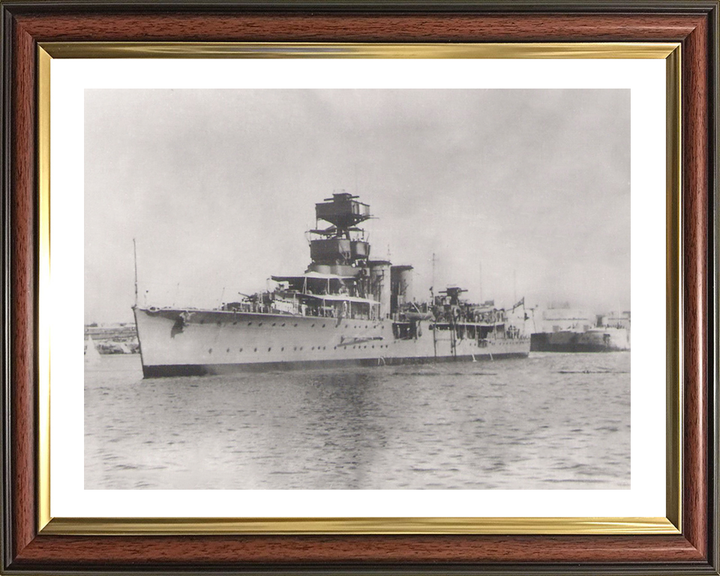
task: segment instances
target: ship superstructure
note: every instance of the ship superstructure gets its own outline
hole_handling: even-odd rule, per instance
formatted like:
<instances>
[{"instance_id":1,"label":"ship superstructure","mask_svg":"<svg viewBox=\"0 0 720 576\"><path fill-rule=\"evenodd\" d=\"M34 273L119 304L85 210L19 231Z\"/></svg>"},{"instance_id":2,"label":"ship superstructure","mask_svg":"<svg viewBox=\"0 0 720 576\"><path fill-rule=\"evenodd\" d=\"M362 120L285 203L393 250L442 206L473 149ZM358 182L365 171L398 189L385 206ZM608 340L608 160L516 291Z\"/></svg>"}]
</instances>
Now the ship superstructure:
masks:
<instances>
[{"instance_id":1,"label":"ship superstructure","mask_svg":"<svg viewBox=\"0 0 720 576\"><path fill-rule=\"evenodd\" d=\"M523 332L524 311L496 309L492 303L473 304L460 299L464 289L453 286L424 302L415 300L413 293L413 267L370 257L371 247L360 224L371 218L369 205L359 201L357 196L341 192L315 205L316 227L310 231L310 265L302 275L272 277L277 287L213 309L134 307L145 377L212 374L251 369L288 368L319 365L361 364L372 365L453 360L473 360L528 355L531 341Z\"/></svg>"}]
</instances>

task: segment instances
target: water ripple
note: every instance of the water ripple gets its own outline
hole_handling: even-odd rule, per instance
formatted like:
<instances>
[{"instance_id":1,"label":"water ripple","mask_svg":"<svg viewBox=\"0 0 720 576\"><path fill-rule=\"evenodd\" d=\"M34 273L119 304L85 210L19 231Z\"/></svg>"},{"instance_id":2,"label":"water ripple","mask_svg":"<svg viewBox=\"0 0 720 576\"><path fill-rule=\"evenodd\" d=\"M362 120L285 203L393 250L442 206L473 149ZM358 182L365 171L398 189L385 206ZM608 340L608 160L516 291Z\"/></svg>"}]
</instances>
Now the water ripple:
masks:
<instances>
[{"instance_id":1,"label":"water ripple","mask_svg":"<svg viewBox=\"0 0 720 576\"><path fill-rule=\"evenodd\" d=\"M479 371L477 363L361 369L319 370L190 378L143 380L137 356L104 356L102 369L88 369L85 376L85 486L89 489L620 489L630 487L630 353L610 354L534 354L526 360L496 360Z\"/></svg>"}]
</instances>

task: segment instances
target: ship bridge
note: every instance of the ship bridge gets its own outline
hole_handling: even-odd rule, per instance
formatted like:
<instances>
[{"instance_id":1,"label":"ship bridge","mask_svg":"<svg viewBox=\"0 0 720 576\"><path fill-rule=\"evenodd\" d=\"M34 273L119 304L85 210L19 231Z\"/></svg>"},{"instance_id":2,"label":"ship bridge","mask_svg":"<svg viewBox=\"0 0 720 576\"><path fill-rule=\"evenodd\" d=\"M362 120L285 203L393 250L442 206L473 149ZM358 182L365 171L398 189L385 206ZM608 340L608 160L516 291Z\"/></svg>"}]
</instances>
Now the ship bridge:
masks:
<instances>
[{"instance_id":1,"label":"ship bridge","mask_svg":"<svg viewBox=\"0 0 720 576\"><path fill-rule=\"evenodd\" d=\"M380 315L380 302L364 297L358 293L356 283L357 275L361 274L362 269L356 269L358 274L346 276L313 272L294 276L272 276L272 281L288 283L288 291L281 290L277 292L275 306L281 301L288 305L287 311L291 311L304 315L343 318L341 317L372 319L378 319Z\"/></svg>"},{"instance_id":2,"label":"ship bridge","mask_svg":"<svg viewBox=\"0 0 720 576\"><path fill-rule=\"evenodd\" d=\"M318 225L310 232L321 237L311 240L310 245L312 263L310 269L319 272L329 272L331 266L362 266L370 254L370 245L364 238L364 231L356 225L371 218L369 205L359 201L356 196L344 192L333 194L333 198L326 198L324 202L316 203L316 220L328 222L331 226L323 229ZM336 268L331 271L347 274L346 270L340 270Z\"/></svg>"},{"instance_id":3,"label":"ship bridge","mask_svg":"<svg viewBox=\"0 0 720 576\"><path fill-rule=\"evenodd\" d=\"M363 269L353 268L349 268L353 273L348 275L328 274L311 271L302 275L288 276L271 276L271 279L277 282L287 283L289 290L299 295L303 294L310 295L340 295L359 296L363 297L365 295L359 293L357 284L359 276L363 273Z\"/></svg>"},{"instance_id":4,"label":"ship bridge","mask_svg":"<svg viewBox=\"0 0 720 576\"><path fill-rule=\"evenodd\" d=\"M271 276L271 279L277 282L287 282L291 290L301 293L328 294L338 293L347 287L346 282L352 284L361 270L357 269L355 275L347 275L325 274L312 271L302 275L288 276Z\"/></svg>"}]
</instances>

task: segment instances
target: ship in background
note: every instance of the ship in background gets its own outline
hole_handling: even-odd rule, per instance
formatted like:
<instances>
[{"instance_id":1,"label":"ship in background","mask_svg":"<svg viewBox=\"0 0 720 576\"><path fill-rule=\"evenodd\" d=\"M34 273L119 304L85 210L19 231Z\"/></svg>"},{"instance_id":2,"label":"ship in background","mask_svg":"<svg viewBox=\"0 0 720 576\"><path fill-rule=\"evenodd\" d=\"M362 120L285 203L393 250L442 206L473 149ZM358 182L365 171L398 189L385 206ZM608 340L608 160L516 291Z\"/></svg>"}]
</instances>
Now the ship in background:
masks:
<instances>
[{"instance_id":1,"label":"ship in background","mask_svg":"<svg viewBox=\"0 0 720 576\"><path fill-rule=\"evenodd\" d=\"M531 350L539 352L609 352L630 350L631 340L631 315L629 311L613 312L602 315L596 315L588 311L565 307L544 309L538 318L535 310L535 327L531 336Z\"/></svg>"},{"instance_id":2,"label":"ship in background","mask_svg":"<svg viewBox=\"0 0 720 576\"><path fill-rule=\"evenodd\" d=\"M247 296L241 301L225 303L217 309L134 307L144 377L215 374L252 369L269 369L348 364L377 365L456 360L474 360L529 356L530 338L523 331L525 321L524 300L509 310L497 309L492 302L473 304L462 299L463 288L451 287L434 296L427 302L416 302L412 295L413 266L393 265L387 260L370 260L370 245L360 224L370 218L370 207L351 194L342 192L316 205L316 228L311 230L310 251L311 262L304 275L272 276L277 286L274 290Z\"/></svg>"}]
</instances>

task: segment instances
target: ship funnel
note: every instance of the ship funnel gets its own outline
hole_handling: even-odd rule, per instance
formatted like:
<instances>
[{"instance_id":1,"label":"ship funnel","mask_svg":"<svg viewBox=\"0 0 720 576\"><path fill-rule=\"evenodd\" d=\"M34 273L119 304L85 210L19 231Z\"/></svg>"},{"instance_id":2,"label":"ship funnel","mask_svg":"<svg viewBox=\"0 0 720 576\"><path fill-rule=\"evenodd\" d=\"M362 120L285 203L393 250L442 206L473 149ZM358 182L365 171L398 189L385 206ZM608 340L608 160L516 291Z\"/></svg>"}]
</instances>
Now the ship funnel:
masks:
<instances>
[{"instance_id":1,"label":"ship funnel","mask_svg":"<svg viewBox=\"0 0 720 576\"><path fill-rule=\"evenodd\" d=\"M395 313L404 305L412 301L412 292L413 266L407 265L397 265L391 267L391 312Z\"/></svg>"},{"instance_id":2,"label":"ship funnel","mask_svg":"<svg viewBox=\"0 0 720 576\"><path fill-rule=\"evenodd\" d=\"M369 262L371 291L374 300L380 302L380 318L384 319L391 313L391 267L389 261L379 260Z\"/></svg>"}]
</instances>

